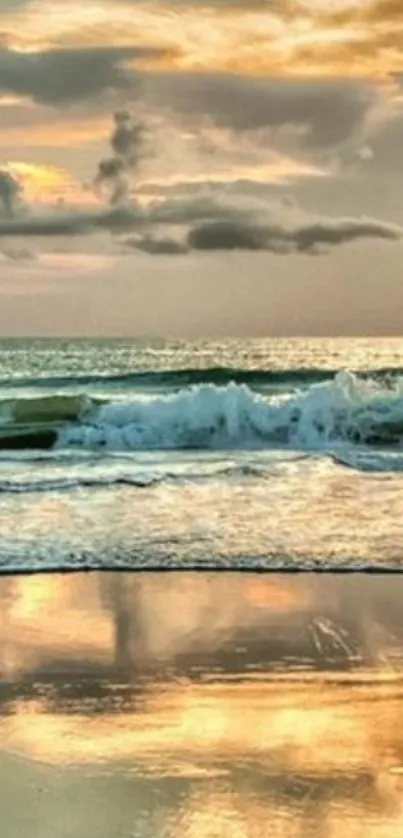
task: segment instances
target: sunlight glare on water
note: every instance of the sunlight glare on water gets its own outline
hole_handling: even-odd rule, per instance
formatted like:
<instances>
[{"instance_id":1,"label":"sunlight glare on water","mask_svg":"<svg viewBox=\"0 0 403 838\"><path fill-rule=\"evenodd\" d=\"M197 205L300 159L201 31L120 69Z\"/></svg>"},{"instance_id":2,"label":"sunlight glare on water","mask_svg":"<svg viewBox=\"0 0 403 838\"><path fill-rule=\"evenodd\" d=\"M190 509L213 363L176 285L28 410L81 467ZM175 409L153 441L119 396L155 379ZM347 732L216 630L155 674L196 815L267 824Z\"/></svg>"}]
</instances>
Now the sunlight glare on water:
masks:
<instances>
[{"instance_id":1,"label":"sunlight glare on water","mask_svg":"<svg viewBox=\"0 0 403 838\"><path fill-rule=\"evenodd\" d=\"M207 342L51 341L0 341L0 566L4 569L35 569L61 567L243 567L288 568L331 567L401 567L403 552L403 346L402 340L285 339Z\"/></svg>"}]
</instances>

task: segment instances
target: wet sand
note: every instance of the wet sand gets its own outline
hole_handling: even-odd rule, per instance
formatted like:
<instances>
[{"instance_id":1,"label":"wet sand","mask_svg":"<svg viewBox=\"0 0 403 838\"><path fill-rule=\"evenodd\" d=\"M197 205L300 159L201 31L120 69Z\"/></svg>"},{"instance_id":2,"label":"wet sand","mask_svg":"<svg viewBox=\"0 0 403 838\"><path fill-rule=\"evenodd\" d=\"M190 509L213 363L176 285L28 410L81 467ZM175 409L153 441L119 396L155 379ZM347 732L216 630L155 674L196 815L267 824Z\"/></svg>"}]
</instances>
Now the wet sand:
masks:
<instances>
[{"instance_id":1,"label":"wet sand","mask_svg":"<svg viewBox=\"0 0 403 838\"><path fill-rule=\"evenodd\" d=\"M216 838L345 838L402 838L403 825L403 576L302 574L298 576L208 573L94 573L70 575L0 577L0 834L12 838Z\"/></svg>"}]
</instances>

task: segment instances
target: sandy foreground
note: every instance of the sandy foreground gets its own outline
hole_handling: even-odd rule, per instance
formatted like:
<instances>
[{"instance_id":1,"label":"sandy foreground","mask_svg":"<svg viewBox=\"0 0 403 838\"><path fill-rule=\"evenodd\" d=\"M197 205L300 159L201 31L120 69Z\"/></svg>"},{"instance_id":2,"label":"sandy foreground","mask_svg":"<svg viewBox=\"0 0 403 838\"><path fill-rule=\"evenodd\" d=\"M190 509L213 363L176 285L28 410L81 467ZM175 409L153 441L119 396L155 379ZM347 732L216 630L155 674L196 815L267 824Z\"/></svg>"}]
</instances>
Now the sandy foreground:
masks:
<instances>
[{"instance_id":1,"label":"sandy foreground","mask_svg":"<svg viewBox=\"0 0 403 838\"><path fill-rule=\"evenodd\" d=\"M302 574L294 576L217 573L97 573L3 577L0 581L0 834L6 838L221 838L254 838L260 836L315 838L395 838L403 836L403 576Z\"/></svg>"}]
</instances>

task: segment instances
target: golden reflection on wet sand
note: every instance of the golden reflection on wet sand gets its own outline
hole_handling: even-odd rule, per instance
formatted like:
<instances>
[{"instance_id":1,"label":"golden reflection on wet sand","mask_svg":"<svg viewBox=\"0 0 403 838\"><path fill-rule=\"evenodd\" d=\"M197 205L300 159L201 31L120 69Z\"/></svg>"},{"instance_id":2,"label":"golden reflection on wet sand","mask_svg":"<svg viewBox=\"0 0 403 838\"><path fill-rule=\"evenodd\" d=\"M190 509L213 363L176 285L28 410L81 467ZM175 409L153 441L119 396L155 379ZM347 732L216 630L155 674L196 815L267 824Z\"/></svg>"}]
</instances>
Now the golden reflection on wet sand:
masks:
<instances>
[{"instance_id":1,"label":"golden reflection on wet sand","mask_svg":"<svg viewBox=\"0 0 403 838\"><path fill-rule=\"evenodd\" d=\"M258 836L317 838L395 838L403 836L403 622L401 611L403 576L259 576L251 574L151 574L95 573L66 576L38 576L0 579L0 834L12 838L111 838L156 838L254 838Z\"/></svg>"}]
</instances>

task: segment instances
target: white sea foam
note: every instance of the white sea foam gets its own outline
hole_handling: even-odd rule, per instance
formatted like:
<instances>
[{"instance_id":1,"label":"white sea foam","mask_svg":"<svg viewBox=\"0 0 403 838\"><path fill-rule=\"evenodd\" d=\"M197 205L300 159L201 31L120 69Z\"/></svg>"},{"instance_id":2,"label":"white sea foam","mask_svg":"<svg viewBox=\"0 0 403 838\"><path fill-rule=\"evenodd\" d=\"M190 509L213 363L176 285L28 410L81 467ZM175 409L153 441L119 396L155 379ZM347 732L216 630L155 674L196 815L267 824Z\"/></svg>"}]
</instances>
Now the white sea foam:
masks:
<instances>
[{"instance_id":1,"label":"white sea foam","mask_svg":"<svg viewBox=\"0 0 403 838\"><path fill-rule=\"evenodd\" d=\"M94 407L85 414L80 422L69 423L59 431L58 446L82 446L90 449L103 447L112 450L171 449L197 448L201 449L284 446L321 450L338 443L349 442L398 446L403 438L403 379L398 379L390 387L375 380L362 379L349 372L340 372L333 381L317 384L302 392L268 397L253 391L245 385L230 384L222 388L211 384L193 386L172 395L145 399L135 398Z\"/></svg>"}]
</instances>

